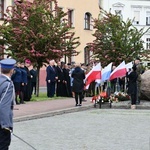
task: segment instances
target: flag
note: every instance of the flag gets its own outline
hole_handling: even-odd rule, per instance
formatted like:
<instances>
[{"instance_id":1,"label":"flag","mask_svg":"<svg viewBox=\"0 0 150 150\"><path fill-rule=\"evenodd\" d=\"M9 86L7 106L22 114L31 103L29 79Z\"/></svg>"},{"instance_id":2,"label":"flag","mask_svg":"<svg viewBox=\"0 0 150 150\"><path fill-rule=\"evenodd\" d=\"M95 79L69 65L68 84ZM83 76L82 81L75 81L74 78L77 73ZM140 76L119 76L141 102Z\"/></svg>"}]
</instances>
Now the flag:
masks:
<instances>
[{"instance_id":1,"label":"flag","mask_svg":"<svg viewBox=\"0 0 150 150\"><path fill-rule=\"evenodd\" d=\"M86 75L85 84L86 82L86 88L87 90L91 82L95 81L97 79L101 79L101 63L98 63L97 65L93 67L91 71Z\"/></svg>"},{"instance_id":2,"label":"flag","mask_svg":"<svg viewBox=\"0 0 150 150\"><path fill-rule=\"evenodd\" d=\"M125 76L127 71L126 68L125 61L123 61L119 66L114 69L110 75L110 76L109 80L116 79L114 78L124 77Z\"/></svg>"},{"instance_id":3,"label":"flag","mask_svg":"<svg viewBox=\"0 0 150 150\"><path fill-rule=\"evenodd\" d=\"M107 66L102 69L102 81L105 81L109 79L111 72L112 67L112 63L108 64Z\"/></svg>"},{"instance_id":4,"label":"flag","mask_svg":"<svg viewBox=\"0 0 150 150\"><path fill-rule=\"evenodd\" d=\"M127 64L126 65L127 73L129 70L129 69L133 67L133 62L131 62Z\"/></svg>"}]
</instances>

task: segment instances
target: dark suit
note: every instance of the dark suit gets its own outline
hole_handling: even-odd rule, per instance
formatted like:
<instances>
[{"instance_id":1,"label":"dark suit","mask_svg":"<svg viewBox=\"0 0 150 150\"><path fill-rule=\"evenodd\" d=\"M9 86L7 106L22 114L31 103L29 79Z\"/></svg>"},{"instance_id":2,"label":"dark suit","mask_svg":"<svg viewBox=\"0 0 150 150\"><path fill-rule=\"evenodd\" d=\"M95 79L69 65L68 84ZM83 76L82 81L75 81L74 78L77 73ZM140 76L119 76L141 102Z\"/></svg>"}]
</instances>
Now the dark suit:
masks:
<instances>
[{"instance_id":1,"label":"dark suit","mask_svg":"<svg viewBox=\"0 0 150 150\"><path fill-rule=\"evenodd\" d=\"M55 87L56 77L56 73L55 68L49 65L46 69L47 77L46 75L47 89L47 96L50 97L54 97L55 91Z\"/></svg>"},{"instance_id":2,"label":"dark suit","mask_svg":"<svg viewBox=\"0 0 150 150\"><path fill-rule=\"evenodd\" d=\"M131 97L131 104L133 105L137 104L136 103L137 96L136 98L137 94L137 80L138 76L136 72L137 71L132 71L131 73L127 75L128 80L129 78L128 85L128 93Z\"/></svg>"}]
</instances>

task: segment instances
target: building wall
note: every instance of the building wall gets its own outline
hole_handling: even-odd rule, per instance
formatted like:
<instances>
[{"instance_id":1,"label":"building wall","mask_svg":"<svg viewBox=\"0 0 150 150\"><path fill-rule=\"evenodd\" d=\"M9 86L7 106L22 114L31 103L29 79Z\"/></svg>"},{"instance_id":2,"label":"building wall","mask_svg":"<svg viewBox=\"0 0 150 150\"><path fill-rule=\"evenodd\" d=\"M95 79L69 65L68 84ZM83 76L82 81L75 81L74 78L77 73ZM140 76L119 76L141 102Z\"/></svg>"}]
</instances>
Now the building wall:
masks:
<instances>
[{"instance_id":1,"label":"building wall","mask_svg":"<svg viewBox=\"0 0 150 150\"><path fill-rule=\"evenodd\" d=\"M128 18L132 20L135 16L134 15L134 11L139 11L140 13L139 20L139 24L134 24L135 27L137 27L137 29L140 29L144 27L146 31L149 27L149 26L146 25L146 12L149 11L150 13L150 1L148 0L102 0L102 8L107 11L111 10L111 13L115 13L115 10L120 9L122 12L123 19L125 22ZM150 37L150 32L148 32L142 37L142 41L143 40L146 42L146 38ZM144 45L145 49L146 47L146 43Z\"/></svg>"},{"instance_id":2,"label":"building wall","mask_svg":"<svg viewBox=\"0 0 150 150\"><path fill-rule=\"evenodd\" d=\"M77 49L78 53L79 52L81 53L77 56L75 56L73 60L76 62L84 63L84 48L85 48L87 43L92 42L94 38L92 35L94 32L94 31L91 26L91 30L85 30L84 27L85 22L84 21L85 13L87 12L91 13L91 14L93 18L97 18L99 13L98 0L82 0L82 2L78 0L58 0L58 6L64 9L62 10L67 13L68 9L73 9L74 11L74 27L73 31L75 31L75 36L80 37L80 40L81 44Z\"/></svg>"},{"instance_id":3,"label":"building wall","mask_svg":"<svg viewBox=\"0 0 150 150\"><path fill-rule=\"evenodd\" d=\"M137 18L135 14L135 12L139 12L138 16L138 20L139 20L138 24L135 22L133 22L133 25L139 30L144 27L145 32L150 26L150 24L148 25L146 25L146 22L147 12L149 12L149 21L150 19L150 0L100 0L101 5L103 9L107 11L111 11L111 13L115 14L115 10L121 10L121 13L124 21L126 21L128 18L132 20L137 20ZM150 41L148 43L147 40L148 39L150 40L150 29L148 32L143 35L142 39L144 42L144 47L146 50L150 50ZM146 65L150 62L146 61L143 63ZM149 48L147 48L147 44L149 44Z\"/></svg>"}]
</instances>

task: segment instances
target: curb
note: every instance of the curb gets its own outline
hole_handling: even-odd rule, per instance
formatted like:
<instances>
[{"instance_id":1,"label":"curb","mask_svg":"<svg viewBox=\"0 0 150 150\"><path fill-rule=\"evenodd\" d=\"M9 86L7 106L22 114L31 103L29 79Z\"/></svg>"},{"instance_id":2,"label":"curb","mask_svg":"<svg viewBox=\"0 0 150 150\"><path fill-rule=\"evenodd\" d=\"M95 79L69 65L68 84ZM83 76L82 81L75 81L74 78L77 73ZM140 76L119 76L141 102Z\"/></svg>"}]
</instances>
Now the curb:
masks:
<instances>
[{"instance_id":1,"label":"curb","mask_svg":"<svg viewBox=\"0 0 150 150\"><path fill-rule=\"evenodd\" d=\"M65 109L58 110L52 111L41 113L30 115L20 117L16 117L12 120L15 122L20 122L30 120L43 118L47 117L51 117L53 116L65 114L70 113L82 111L92 109L125 109L130 109L131 107L130 101L125 101L127 102L112 103L112 107L110 108L107 105L109 104L102 104L102 106L103 107L99 108L98 104L96 107L97 108L94 108L94 103L86 105L79 107L73 107ZM136 109L150 109L150 102L145 102L145 101L140 104L141 105L136 105Z\"/></svg>"},{"instance_id":2,"label":"curb","mask_svg":"<svg viewBox=\"0 0 150 150\"><path fill-rule=\"evenodd\" d=\"M53 116L65 114L69 113L82 111L94 108L93 104L89 104L91 105L87 105L79 107L75 107L64 109L52 111L47 112L43 113L36 114L32 115L23 116L21 117L17 117L12 120L15 122L20 122L30 120L43 118L47 117L51 117Z\"/></svg>"}]
</instances>

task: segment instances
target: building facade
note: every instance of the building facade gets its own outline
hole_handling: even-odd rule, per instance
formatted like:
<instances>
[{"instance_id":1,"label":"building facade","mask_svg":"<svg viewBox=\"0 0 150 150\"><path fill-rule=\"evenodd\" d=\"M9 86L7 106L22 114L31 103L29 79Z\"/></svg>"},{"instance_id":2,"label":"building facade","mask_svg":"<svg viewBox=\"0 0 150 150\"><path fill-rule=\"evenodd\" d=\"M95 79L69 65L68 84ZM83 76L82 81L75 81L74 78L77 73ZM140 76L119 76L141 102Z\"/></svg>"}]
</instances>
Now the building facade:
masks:
<instances>
[{"instance_id":1,"label":"building facade","mask_svg":"<svg viewBox=\"0 0 150 150\"><path fill-rule=\"evenodd\" d=\"M92 24L92 18L97 18L99 13L99 1L97 0L82 0L82 2L77 0L58 0L58 5L64 12L68 12L68 18L69 24L72 29L75 33L75 36L78 37L79 35L80 39L80 45L76 50L81 53L77 56L74 56L70 59L72 60L67 60L63 59L64 61L71 62L76 62L88 64L90 60L91 55L89 51L87 48L86 44L93 41L94 39L94 37L92 35L94 32Z\"/></svg>"},{"instance_id":2,"label":"building facade","mask_svg":"<svg viewBox=\"0 0 150 150\"><path fill-rule=\"evenodd\" d=\"M139 31L142 28L144 28L145 32L150 26L150 0L99 0L99 3L102 8L108 12L110 11L111 13L115 14L119 14L125 22L128 18L129 19L133 20L133 24ZM150 51L150 29L142 38L142 39L144 42L144 49ZM147 60L146 64L150 66L150 62L148 61Z\"/></svg>"}]
</instances>

